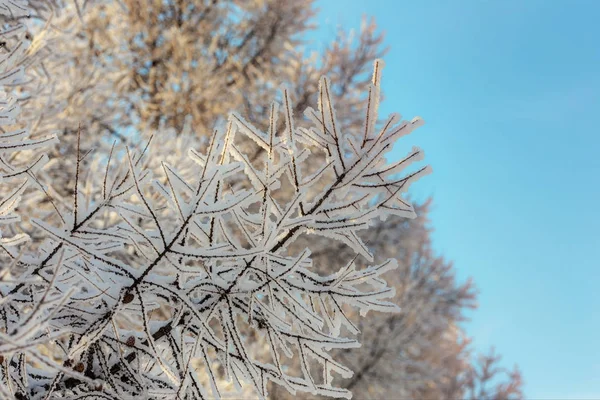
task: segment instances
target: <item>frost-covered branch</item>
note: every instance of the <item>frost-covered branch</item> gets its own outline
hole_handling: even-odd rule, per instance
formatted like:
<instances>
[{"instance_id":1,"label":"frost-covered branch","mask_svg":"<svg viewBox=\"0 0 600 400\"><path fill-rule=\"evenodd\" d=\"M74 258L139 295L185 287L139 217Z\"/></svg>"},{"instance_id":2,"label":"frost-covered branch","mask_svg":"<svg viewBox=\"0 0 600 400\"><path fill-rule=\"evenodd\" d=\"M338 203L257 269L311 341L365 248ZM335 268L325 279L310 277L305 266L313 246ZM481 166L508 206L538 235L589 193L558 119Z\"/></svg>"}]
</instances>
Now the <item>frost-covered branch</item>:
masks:
<instances>
[{"instance_id":1,"label":"frost-covered branch","mask_svg":"<svg viewBox=\"0 0 600 400\"><path fill-rule=\"evenodd\" d=\"M162 164L161 176L147 167L152 154L127 148L121 154L125 162L117 166L111 151L104 176L91 180L102 186L101 195L82 202L81 135L78 140L72 204L58 206L59 225L32 218L31 224L49 238L36 254L29 254L14 279L4 281L2 310L6 344L2 350L5 366L3 378L13 393L79 395L203 398L220 395L218 369L232 382L252 385L261 397L267 397L267 382L272 381L294 392L309 392L338 397L351 397L349 392L334 385L334 375L349 376L353 373L329 355L332 349L360 346L351 336L359 331L344 311L347 305L365 313L371 310L395 312L398 306L385 300L394 296L394 289L387 286L381 275L397 266L395 260L364 266L355 259L340 270L324 275L315 272L310 247L295 251L288 248L301 234L337 239L367 259L373 258L358 233L390 215L414 217L414 209L399 196L415 180L430 170L424 167L399 179L396 174L423 155L417 148L403 161L388 167L384 157L396 140L420 125L419 118L407 123L394 114L379 130L375 128L382 62L376 61L364 127L360 134L346 131L337 120L329 82L325 77L320 82L318 108L307 108L308 127L295 120L290 94L283 89L283 127L278 130L281 104L272 103L266 132L233 113L225 130L216 130L203 153L190 148L190 158L197 163L191 179L177 172L177 165ZM50 308L44 315L43 331L28 326L42 305ZM288 371L289 357L300 359L301 371ZM263 343L264 355L247 350L257 339ZM247 158L248 139L256 145L254 161ZM307 173L316 161L324 164L316 173ZM281 189L290 184L293 190Z\"/></svg>"},{"instance_id":2,"label":"frost-covered branch","mask_svg":"<svg viewBox=\"0 0 600 400\"><path fill-rule=\"evenodd\" d=\"M380 53L381 38L373 23L364 25L356 41L342 34L317 57L308 58L299 34L311 27L312 2L180 0L118 1L0 0L2 24L0 59L0 209L0 398L35 399L68 398L224 398L241 389L236 396L286 398L283 394L347 397L389 397L389 392L407 397L461 397L489 376L472 366L456 325L473 298L472 287L455 283L451 265L432 255L424 219L427 210L400 197L412 182L430 171L411 164L422 159L423 152L415 147L399 160L388 164L384 156L397 140L422 124L420 120L404 121L397 115L379 119L381 62L376 62L371 81L365 72ZM484 393L516 394L521 389L517 374L510 381Z\"/></svg>"}]
</instances>

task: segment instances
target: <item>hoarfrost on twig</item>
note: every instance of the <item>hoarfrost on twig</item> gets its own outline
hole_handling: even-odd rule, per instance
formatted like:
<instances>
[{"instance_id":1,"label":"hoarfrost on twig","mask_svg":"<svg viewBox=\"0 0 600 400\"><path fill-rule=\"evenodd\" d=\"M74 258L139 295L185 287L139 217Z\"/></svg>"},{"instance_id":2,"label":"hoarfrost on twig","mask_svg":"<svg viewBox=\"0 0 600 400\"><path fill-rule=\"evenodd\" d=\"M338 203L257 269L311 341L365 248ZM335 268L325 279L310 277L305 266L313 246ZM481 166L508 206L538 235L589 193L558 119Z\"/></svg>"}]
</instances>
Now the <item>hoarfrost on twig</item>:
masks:
<instances>
[{"instance_id":1,"label":"hoarfrost on twig","mask_svg":"<svg viewBox=\"0 0 600 400\"><path fill-rule=\"evenodd\" d=\"M319 82L318 107L305 110L310 126L294 119L291 94L282 88L283 104L272 103L265 133L237 114L230 115L226 129L215 131L205 151L190 149L190 157L196 164L193 174L182 174L176 165L162 164L158 171L147 166L153 150L125 148L122 165L116 165L112 147L104 173L90 178L100 188L98 197L84 202L84 174L80 144L86 138L78 132L72 203L54 205L59 223L30 218L31 225L48 239L44 244L30 247L24 234L1 238L5 258L0 279L0 393L7 398L52 398L54 393L73 398L194 398L221 397L222 379L252 385L260 397L266 397L268 380L293 391L349 398L352 393L335 385L335 375L349 377L353 373L330 355L330 350L358 347L352 335L359 331L345 310L393 312L399 308L387 300L395 295L381 275L397 267L395 260L365 266L357 257L334 274L320 275L311 258L311 249L291 246L301 234L338 240L369 261L374 259L359 233L387 216L415 217L414 208L400 196L413 182L431 170L426 166L399 178L404 167L422 158L422 150L415 148L402 160L389 166L384 156L398 139L422 124L422 120L403 121L395 114L377 128L382 62L376 60L362 131L349 133L337 120L330 85L326 77ZM13 224L20 219L16 209L22 196L39 189L51 202L53 198L36 175L48 158L39 150L55 141L54 137L29 139L27 130L4 131L0 137L2 199L0 205L1 223ZM19 36L18 45L0 59L0 84L11 83L23 77L21 62L27 42L18 23L2 34ZM18 123L19 107L7 92L0 92L0 124L12 126ZM0 11L17 15L23 2L3 0ZM291 357L299 359L300 371L291 371L287 366ZM245 151L255 145L258 156L249 159ZM320 168L307 168L314 161L324 160Z\"/></svg>"}]
</instances>

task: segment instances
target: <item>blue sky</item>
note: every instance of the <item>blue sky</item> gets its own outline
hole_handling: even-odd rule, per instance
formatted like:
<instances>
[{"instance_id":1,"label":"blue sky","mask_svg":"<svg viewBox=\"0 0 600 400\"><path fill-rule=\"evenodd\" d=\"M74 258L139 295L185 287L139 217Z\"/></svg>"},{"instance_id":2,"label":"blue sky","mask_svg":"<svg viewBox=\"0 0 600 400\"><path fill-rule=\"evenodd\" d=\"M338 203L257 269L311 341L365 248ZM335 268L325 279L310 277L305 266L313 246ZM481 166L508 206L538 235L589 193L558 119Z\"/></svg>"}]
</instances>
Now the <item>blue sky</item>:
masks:
<instances>
[{"instance_id":1,"label":"blue sky","mask_svg":"<svg viewBox=\"0 0 600 400\"><path fill-rule=\"evenodd\" d=\"M366 1L320 0L318 42L333 37L336 25L358 29L362 14L374 16L389 45L382 85L386 96L382 109L385 114L396 110L408 118L420 114L427 124L404 140L393 156L399 157L413 145L422 146L435 172L414 186L411 192L420 198L434 196L433 220L435 249L454 262L460 278L473 277L480 291L479 306L467 328L478 348L485 349L494 344L508 366L518 363L524 374L527 399L600 399L600 177L600 1L514 0L455 0L421 1L375 0Z\"/></svg>"}]
</instances>

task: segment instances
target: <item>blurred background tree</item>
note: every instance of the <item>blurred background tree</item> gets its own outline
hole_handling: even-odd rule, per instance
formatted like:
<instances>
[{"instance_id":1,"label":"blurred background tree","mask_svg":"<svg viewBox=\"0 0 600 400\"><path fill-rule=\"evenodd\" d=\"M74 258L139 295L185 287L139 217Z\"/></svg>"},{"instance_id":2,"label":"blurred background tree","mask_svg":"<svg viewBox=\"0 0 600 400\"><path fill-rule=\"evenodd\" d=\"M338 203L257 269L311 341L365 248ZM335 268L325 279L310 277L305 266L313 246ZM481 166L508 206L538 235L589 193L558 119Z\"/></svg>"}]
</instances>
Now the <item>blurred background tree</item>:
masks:
<instances>
[{"instance_id":1,"label":"blurred background tree","mask_svg":"<svg viewBox=\"0 0 600 400\"><path fill-rule=\"evenodd\" d=\"M55 155L74 154L80 125L86 137L85 144L101 155L109 152L113 139L129 144L154 136L165 154L180 159L191 143L178 141L178 133L191 131L199 144L234 110L256 126L264 127L269 101L278 95L282 83L290 90L295 114L300 115L309 103L315 102L319 76L329 76L342 128L360 131L366 102L365 93L373 60L385 54L384 41L374 22L365 20L357 35L342 31L320 52L310 52L306 34L314 27L315 8L314 1L246 0L68 0L32 1L38 12L29 24L33 40L29 55L37 61L20 96L25 111L45 109L44 114L30 112L29 121L33 137L57 131L62 144ZM505 370L499 366L499 357L493 353L476 356L461 325L466 310L476 307L476 292L472 282L456 282L453 265L434 253L431 242L428 212L430 201L416 207L418 218L411 220L389 219L370 231L365 239L380 261L390 257L399 259L400 268L387 277L397 290L396 301L404 311L394 315L374 315L363 325L357 326L363 347L335 355L357 373L344 384L359 399L378 398L483 398L498 399L522 397L519 369ZM349 253L341 243L324 241L320 252L312 256L326 261L334 271L349 261ZM57 177L72 173L74 158L64 157L56 159L44 173ZM49 190L56 200L70 199L70 188L54 187ZM290 396L283 388L270 388L274 399ZM89 157L83 159L87 168L94 168Z\"/></svg>"}]
</instances>

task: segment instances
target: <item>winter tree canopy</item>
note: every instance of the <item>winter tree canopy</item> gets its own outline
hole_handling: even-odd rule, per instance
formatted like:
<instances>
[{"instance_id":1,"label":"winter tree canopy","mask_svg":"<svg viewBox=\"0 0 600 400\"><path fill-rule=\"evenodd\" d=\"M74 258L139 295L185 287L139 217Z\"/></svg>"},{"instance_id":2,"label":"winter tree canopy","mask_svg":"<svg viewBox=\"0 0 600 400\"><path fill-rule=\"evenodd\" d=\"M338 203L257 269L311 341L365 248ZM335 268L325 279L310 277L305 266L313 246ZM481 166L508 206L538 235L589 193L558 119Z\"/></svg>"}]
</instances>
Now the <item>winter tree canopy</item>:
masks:
<instances>
[{"instance_id":1,"label":"winter tree canopy","mask_svg":"<svg viewBox=\"0 0 600 400\"><path fill-rule=\"evenodd\" d=\"M310 28L314 11L309 2L250 1L50 1L0 0L1 27L0 79L0 397L23 399L197 399L226 397L234 393L252 398L282 397L291 394L349 398L356 392L363 398L394 392L406 396L507 398L520 395L519 371L508 372L508 383L497 383L496 355L482 357L480 364L472 364L469 342L459 327L463 308L475 306L472 284L456 284L451 265L431 253L425 205L411 205L405 194L411 184L432 170L421 162L424 152L415 146L398 161L385 158L396 142L423 124L422 119L379 115L383 62L374 25L365 25L357 44L342 36L314 60L306 59L299 34ZM364 382L388 369L394 370L375 389Z\"/></svg>"}]
</instances>

